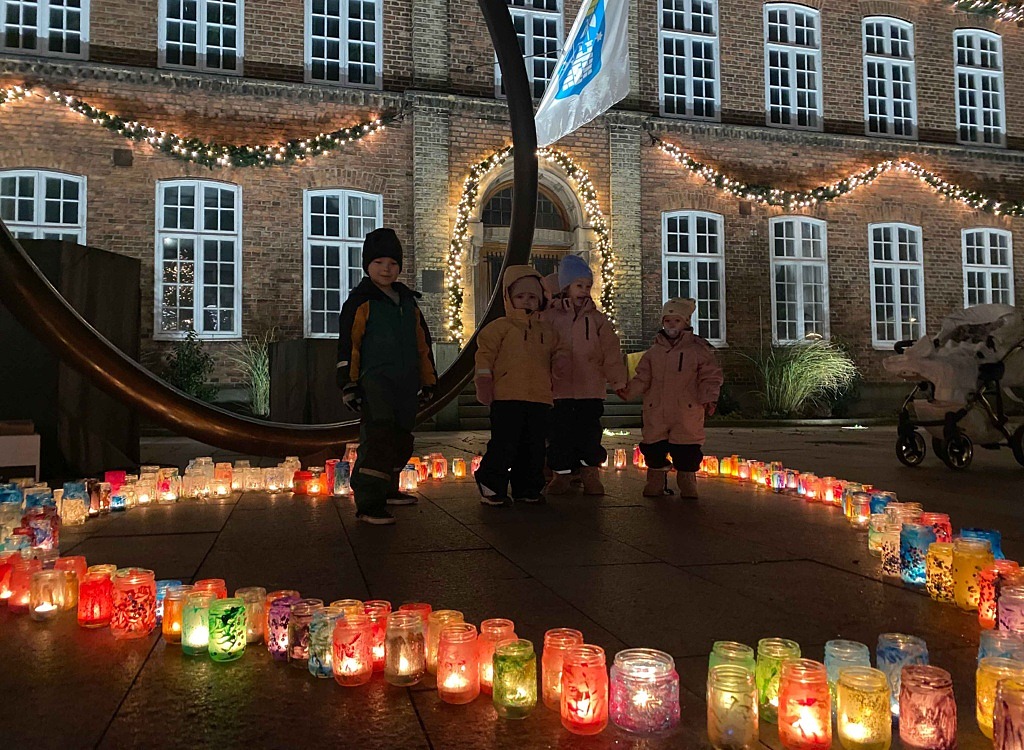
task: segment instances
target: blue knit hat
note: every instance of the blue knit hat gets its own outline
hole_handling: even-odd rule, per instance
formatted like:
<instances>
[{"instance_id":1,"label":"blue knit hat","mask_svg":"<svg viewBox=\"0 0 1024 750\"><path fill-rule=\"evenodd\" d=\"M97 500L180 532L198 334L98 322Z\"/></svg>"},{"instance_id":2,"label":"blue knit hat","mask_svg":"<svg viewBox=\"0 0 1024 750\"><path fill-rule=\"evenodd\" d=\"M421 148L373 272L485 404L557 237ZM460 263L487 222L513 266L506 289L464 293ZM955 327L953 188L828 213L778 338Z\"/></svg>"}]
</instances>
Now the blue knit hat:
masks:
<instances>
[{"instance_id":1,"label":"blue knit hat","mask_svg":"<svg viewBox=\"0 0 1024 750\"><path fill-rule=\"evenodd\" d=\"M575 281L584 278L593 282L593 274L587 262L580 256L569 254L562 258L559 268L558 275L558 282L562 291Z\"/></svg>"}]
</instances>

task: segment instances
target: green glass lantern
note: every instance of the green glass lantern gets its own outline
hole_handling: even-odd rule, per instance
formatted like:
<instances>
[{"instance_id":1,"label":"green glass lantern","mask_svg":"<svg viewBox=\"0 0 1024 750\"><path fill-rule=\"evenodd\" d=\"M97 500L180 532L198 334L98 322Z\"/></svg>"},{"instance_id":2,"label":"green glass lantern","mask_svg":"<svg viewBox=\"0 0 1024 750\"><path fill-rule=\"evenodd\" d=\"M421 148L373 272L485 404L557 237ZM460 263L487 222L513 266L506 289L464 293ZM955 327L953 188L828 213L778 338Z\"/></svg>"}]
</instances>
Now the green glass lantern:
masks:
<instances>
[{"instance_id":1,"label":"green glass lantern","mask_svg":"<svg viewBox=\"0 0 1024 750\"><path fill-rule=\"evenodd\" d=\"M247 641L246 622L246 602L240 598L235 597L215 600L209 610L209 641L208 648L211 659L218 662L227 662L236 660L244 654Z\"/></svg>"}]
</instances>

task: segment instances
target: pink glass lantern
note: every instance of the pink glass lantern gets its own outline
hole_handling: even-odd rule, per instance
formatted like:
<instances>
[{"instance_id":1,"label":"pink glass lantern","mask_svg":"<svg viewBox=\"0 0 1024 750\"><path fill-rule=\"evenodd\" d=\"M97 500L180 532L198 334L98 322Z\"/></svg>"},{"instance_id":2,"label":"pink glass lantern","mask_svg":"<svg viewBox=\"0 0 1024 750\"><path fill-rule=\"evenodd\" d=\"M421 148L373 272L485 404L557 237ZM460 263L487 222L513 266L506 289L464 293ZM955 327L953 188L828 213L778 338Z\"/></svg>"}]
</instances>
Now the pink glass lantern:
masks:
<instances>
[{"instance_id":1,"label":"pink glass lantern","mask_svg":"<svg viewBox=\"0 0 1024 750\"><path fill-rule=\"evenodd\" d=\"M473 475L479 470L482 460L482 455L477 455L473 457L471 464L471 470Z\"/></svg>"},{"instance_id":2,"label":"pink glass lantern","mask_svg":"<svg viewBox=\"0 0 1024 750\"><path fill-rule=\"evenodd\" d=\"M899 730L902 747L914 750L954 750L957 746L957 709L953 689L953 682L949 672L935 666L919 665L909 665L902 668L899 695Z\"/></svg>"},{"instance_id":3,"label":"pink glass lantern","mask_svg":"<svg viewBox=\"0 0 1024 750\"><path fill-rule=\"evenodd\" d=\"M632 462L634 466L639 468L644 459L642 451L639 444L634 444L632 455Z\"/></svg>"},{"instance_id":4,"label":"pink glass lantern","mask_svg":"<svg viewBox=\"0 0 1024 750\"><path fill-rule=\"evenodd\" d=\"M10 584L11 595L8 600L8 606L12 612L25 613L29 611L32 574L42 569L42 561L35 558L23 559L14 562L11 573Z\"/></svg>"},{"instance_id":5,"label":"pink glass lantern","mask_svg":"<svg viewBox=\"0 0 1024 750\"><path fill-rule=\"evenodd\" d=\"M333 639L332 665L335 681L340 685L348 687L360 686L369 682L372 676L374 663L373 652L373 629L368 616L356 614L339 619L335 627Z\"/></svg>"},{"instance_id":6,"label":"pink glass lantern","mask_svg":"<svg viewBox=\"0 0 1024 750\"><path fill-rule=\"evenodd\" d=\"M6 605L11 595L10 580L14 563L20 559L20 554L16 552L11 552L7 553L0 553L0 605Z\"/></svg>"},{"instance_id":7,"label":"pink glass lantern","mask_svg":"<svg viewBox=\"0 0 1024 750\"><path fill-rule=\"evenodd\" d=\"M514 629L514 623L510 620L502 618L493 618L482 621L478 641L478 657L481 691L487 694L491 694L493 681L493 657L496 646L501 641L517 639Z\"/></svg>"},{"instance_id":8,"label":"pink glass lantern","mask_svg":"<svg viewBox=\"0 0 1024 750\"><path fill-rule=\"evenodd\" d=\"M194 591L209 591L215 594L218 599L227 598L227 589L225 580L218 578L212 578L208 579L202 579L194 583Z\"/></svg>"},{"instance_id":9,"label":"pink glass lantern","mask_svg":"<svg viewBox=\"0 0 1024 750\"><path fill-rule=\"evenodd\" d=\"M541 663L542 673L542 699L546 707L553 711L561 711L561 685L563 665L566 654L573 648L584 644L584 636L580 631L568 628L558 628L549 630L545 634Z\"/></svg>"},{"instance_id":10,"label":"pink glass lantern","mask_svg":"<svg viewBox=\"0 0 1024 750\"><path fill-rule=\"evenodd\" d=\"M821 481L821 493L820 498L822 502L832 505L837 505L841 502L842 488L841 483L837 481L835 477L824 477Z\"/></svg>"},{"instance_id":11,"label":"pink glass lantern","mask_svg":"<svg viewBox=\"0 0 1024 750\"><path fill-rule=\"evenodd\" d=\"M438 646L437 661L437 686L440 699L447 703L460 705L471 702L479 696L480 691L477 631L474 625L466 623L453 623L442 627Z\"/></svg>"},{"instance_id":12,"label":"pink glass lantern","mask_svg":"<svg viewBox=\"0 0 1024 750\"><path fill-rule=\"evenodd\" d=\"M991 566L986 567L977 575L979 594L978 617L981 628L991 629L996 626L997 608L996 598L999 581L1009 574L1019 570L1019 564L1015 561L1004 559L996 559Z\"/></svg>"},{"instance_id":13,"label":"pink glass lantern","mask_svg":"<svg viewBox=\"0 0 1024 750\"><path fill-rule=\"evenodd\" d=\"M126 640L146 637L156 626L156 588L154 571L138 568L126 568L117 571L113 577L112 598L112 612L110 627L115 639Z\"/></svg>"},{"instance_id":14,"label":"pink glass lantern","mask_svg":"<svg viewBox=\"0 0 1024 750\"><path fill-rule=\"evenodd\" d=\"M832 743L832 718L830 690L825 665L809 659L794 659L782 662L779 688L778 723L780 740L785 750L830 750Z\"/></svg>"},{"instance_id":15,"label":"pink glass lantern","mask_svg":"<svg viewBox=\"0 0 1024 750\"><path fill-rule=\"evenodd\" d=\"M387 622L388 615L392 612L392 606L390 602L383 600L366 600L364 604L364 613L369 619L371 625L373 642L372 646L373 672L383 672L385 668L385 645Z\"/></svg>"},{"instance_id":16,"label":"pink glass lantern","mask_svg":"<svg viewBox=\"0 0 1024 750\"><path fill-rule=\"evenodd\" d=\"M561 724L573 734L586 735L598 734L606 728L609 718L609 683L604 650L597 646L586 644L570 648L563 660L561 684Z\"/></svg>"}]
</instances>

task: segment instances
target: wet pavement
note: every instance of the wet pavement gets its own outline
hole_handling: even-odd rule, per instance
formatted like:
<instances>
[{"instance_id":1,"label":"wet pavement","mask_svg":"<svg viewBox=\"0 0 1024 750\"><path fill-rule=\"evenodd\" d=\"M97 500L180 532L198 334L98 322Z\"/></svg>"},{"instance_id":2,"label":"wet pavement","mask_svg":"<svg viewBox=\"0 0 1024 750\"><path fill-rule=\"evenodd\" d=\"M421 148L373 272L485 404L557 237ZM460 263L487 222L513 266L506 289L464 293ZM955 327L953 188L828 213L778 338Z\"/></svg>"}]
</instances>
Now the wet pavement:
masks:
<instances>
[{"instance_id":1,"label":"wet pavement","mask_svg":"<svg viewBox=\"0 0 1024 750\"><path fill-rule=\"evenodd\" d=\"M137 641L115 642L108 631L79 630L71 614L44 625L0 608L0 695L4 696L0 743L5 748L249 747L454 748L708 748L703 696L708 652L714 639L755 643L761 637L780 636L798 640L805 656L821 660L824 642L840 636L874 645L880 632L902 631L926 638L933 663L952 671L959 707L961 749L991 747L974 722L974 672L979 627L975 616L932 602L924 593L880 576L878 560L866 552L865 533L851 529L838 510L723 480L702 480L700 502L641 498L642 474L633 468L603 474L608 493L604 498L560 497L537 507L490 508L479 505L471 481L450 479L421 485L419 505L394 509L399 521L393 528L357 524L351 500L245 494L220 502L152 506L98 519L64 533L61 553L85 555L89 562L153 568L158 579L224 577L230 591L242 587L291 588L327 601L345 597L430 602L436 607L462 610L470 623L501 616L515 620L517 634L540 644L546 628L576 627L611 656L625 647L648 646L673 654L682 682L683 723L668 736L640 740L612 726L598 737L580 738L563 731L557 716L541 706L523 722L498 720L486 696L467 706L444 705L428 681L410 689L390 687L379 676L362 688L344 688L272 660L261 645L229 665L189 656L155 636ZM1024 553L1024 472L1008 453L980 453L970 471L954 475L930 455L918 470L898 465L893 450L893 428L864 429L711 429L706 450L721 455L733 453L876 485L952 515L953 525L1000 528L1006 555L1019 561ZM423 433L416 451L468 457L483 449L484 433ZM145 461L182 465L197 454L234 459L183 439L153 439L143 448ZM761 738L766 747L779 748L774 726L763 724ZM634 434L606 438L608 447L632 447Z\"/></svg>"}]
</instances>

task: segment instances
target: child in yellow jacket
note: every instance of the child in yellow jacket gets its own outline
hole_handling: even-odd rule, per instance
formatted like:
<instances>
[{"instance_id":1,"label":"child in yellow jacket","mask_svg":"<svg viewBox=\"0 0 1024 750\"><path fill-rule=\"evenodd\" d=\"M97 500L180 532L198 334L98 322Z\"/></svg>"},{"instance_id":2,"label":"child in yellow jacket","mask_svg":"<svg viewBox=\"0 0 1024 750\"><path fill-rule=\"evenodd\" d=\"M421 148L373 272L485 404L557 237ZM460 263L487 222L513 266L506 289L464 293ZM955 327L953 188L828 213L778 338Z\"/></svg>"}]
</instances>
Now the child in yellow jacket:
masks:
<instances>
[{"instance_id":1,"label":"child in yellow jacket","mask_svg":"<svg viewBox=\"0 0 1024 750\"><path fill-rule=\"evenodd\" d=\"M529 503L542 503L543 472L549 415L553 402L552 378L555 371L561 371L568 359L568 350L553 326L540 320L537 314L544 306L545 299L541 275L529 266L509 266L502 279L506 314L483 328L477 338L475 385L479 402L490 407L491 437L480 466L475 475L483 504L497 506L510 505L509 489L516 500Z\"/></svg>"}]
</instances>

